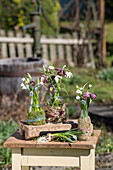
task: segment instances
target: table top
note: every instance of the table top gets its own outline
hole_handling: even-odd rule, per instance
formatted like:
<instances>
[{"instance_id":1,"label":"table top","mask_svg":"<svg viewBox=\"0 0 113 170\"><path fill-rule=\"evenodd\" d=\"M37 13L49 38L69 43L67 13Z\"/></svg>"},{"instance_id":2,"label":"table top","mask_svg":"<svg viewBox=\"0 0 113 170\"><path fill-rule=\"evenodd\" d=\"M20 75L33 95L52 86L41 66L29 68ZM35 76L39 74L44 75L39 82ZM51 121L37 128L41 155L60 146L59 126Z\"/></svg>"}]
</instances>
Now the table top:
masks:
<instances>
[{"instance_id":1,"label":"table top","mask_svg":"<svg viewBox=\"0 0 113 170\"><path fill-rule=\"evenodd\" d=\"M47 142L39 142L31 140L25 140L25 138L24 137L20 135L19 131L17 131L9 138L8 138L4 144L4 147L7 148L70 148L87 149L95 149L97 143L100 135L101 134L101 130L94 130L94 136L91 136L89 141L74 141L74 143L64 142L53 142L55 141Z\"/></svg>"}]
</instances>

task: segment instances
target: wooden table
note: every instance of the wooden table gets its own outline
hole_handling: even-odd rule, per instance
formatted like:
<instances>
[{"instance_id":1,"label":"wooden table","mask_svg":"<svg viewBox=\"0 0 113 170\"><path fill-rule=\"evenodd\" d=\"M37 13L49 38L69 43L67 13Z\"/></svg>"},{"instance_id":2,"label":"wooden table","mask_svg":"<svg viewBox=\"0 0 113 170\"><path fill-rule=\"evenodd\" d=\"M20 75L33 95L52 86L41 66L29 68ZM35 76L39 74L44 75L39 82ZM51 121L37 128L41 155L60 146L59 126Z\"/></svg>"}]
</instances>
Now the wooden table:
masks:
<instances>
[{"instance_id":1,"label":"wooden table","mask_svg":"<svg viewBox=\"0 0 113 170\"><path fill-rule=\"evenodd\" d=\"M18 131L16 131L9 139L8 138L4 144L5 149L6 148L11 148L12 150L12 170L28 170L30 165L31 166L61 166L80 167L80 170L95 170L95 148L102 130L94 130L94 136L91 137L90 141L75 141L74 143L62 142L52 142L40 143L36 141L30 140L25 140L23 136L20 135Z\"/></svg>"}]
</instances>

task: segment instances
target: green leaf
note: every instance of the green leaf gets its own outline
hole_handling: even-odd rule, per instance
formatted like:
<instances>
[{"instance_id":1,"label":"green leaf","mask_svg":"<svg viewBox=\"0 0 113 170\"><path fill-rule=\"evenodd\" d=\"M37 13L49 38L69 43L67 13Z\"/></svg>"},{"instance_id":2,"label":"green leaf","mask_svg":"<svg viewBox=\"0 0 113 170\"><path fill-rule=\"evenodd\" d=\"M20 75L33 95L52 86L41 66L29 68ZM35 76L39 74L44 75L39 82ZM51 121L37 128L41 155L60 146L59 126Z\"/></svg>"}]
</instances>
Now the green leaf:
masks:
<instances>
[{"instance_id":1,"label":"green leaf","mask_svg":"<svg viewBox=\"0 0 113 170\"><path fill-rule=\"evenodd\" d=\"M43 64L43 69L45 73L46 71L46 69L44 65Z\"/></svg>"},{"instance_id":2,"label":"green leaf","mask_svg":"<svg viewBox=\"0 0 113 170\"><path fill-rule=\"evenodd\" d=\"M32 80L32 78L30 74L28 72L27 74L29 79Z\"/></svg>"}]
</instances>

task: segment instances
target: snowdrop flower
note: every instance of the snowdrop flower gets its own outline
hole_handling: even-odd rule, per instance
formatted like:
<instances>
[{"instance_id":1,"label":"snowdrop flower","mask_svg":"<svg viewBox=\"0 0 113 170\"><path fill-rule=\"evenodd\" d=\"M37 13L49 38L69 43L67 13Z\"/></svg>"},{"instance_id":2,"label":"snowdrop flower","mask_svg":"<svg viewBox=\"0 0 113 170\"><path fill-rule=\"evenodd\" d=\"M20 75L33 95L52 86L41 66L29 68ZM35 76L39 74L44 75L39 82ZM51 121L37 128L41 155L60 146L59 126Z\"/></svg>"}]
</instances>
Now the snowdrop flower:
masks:
<instances>
[{"instance_id":1,"label":"snowdrop flower","mask_svg":"<svg viewBox=\"0 0 113 170\"><path fill-rule=\"evenodd\" d=\"M30 94L30 96L33 96L33 91L31 91Z\"/></svg>"},{"instance_id":2,"label":"snowdrop flower","mask_svg":"<svg viewBox=\"0 0 113 170\"><path fill-rule=\"evenodd\" d=\"M47 68L51 69L55 69L54 66L50 66Z\"/></svg>"},{"instance_id":3,"label":"snowdrop flower","mask_svg":"<svg viewBox=\"0 0 113 170\"><path fill-rule=\"evenodd\" d=\"M25 86L22 82L20 86L23 87Z\"/></svg>"},{"instance_id":4,"label":"snowdrop flower","mask_svg":"<svg viewBox=\"0 0 113 170\"><path fill-rule=\"evenodd\" d=\"M25 85L24 87L23 85L22 89L26 89Z\"/></svg>"},{"instance_id":5,"label":"snowdrop flower","mask_svg":"<svg viewBox=\"0 0 113 170\"><path fill-rule=\"evenodd\" d=\"M25 78L22 78L23 83L25 80Z\"/></svg>"},{"instance_id":6,"label":"snowdrop flower","mask_svg":"<svg viewBox=\"0 0 113 170\"><path fill-rule=\"evenodd\" d=\"M81 87L80 90L83 90L83 87Z\"/></svg>"},{"instance_id":7,"label":"snowdrop flower","mask_svg":"<svg viewBox=\"0 0 113 170\"><path fill-rule=\"evenodd\" d=\"M67 66L65 64L62 69L63 69Z\"/></svg>"},{"instance_id":8,"label":"snowdrop flower","mask_svg":"<svg viewBox=\"0 0 113 170\"><path fill-rule=\"evenodd\" d=\"M22 83L21 82L21 87L22 89L26 89L26 86Z\"/></svg>"},{"instance_id":9,"label":"snowdrop flower","mask_svg":"<svg viewBox=\"0 0 113 170\"><path fill-rule=\"evenodd\" d=\"M80 98L80 96L76 96L76 99L79 100Z\"/></svg>"},{"instance_id":10,"label":"snowdrop flower","mask_svg":"<svg viewBox=\"0 0 113 170\"><path fill-rule=\"evenodd\" d=\"M66 72L67 79L68 78L74 77L72 76L74 75L70 72Z\"/></svg>"},{"instance_id":11,"label":"snowdrop flower","mask_svg":"<svg viewBox=\"0 0 113 170\"><path fill-rule=\"evenodd\" d=\"M41 82L45 81L44 80L44 77L41 77Z\"/></svg>"},{"instance_id":12,"label":"snowdrop flower","mask_svg":"<svg viewBox=\"0 0 113 170\"><path fill-rule=\"evenodd\" d=\"M79 87L77 84L76 86L77 90Z\"/></svg>"},{"instance_id":13,"label":"snowdrop flower","mask_svg":"<svg viewBox=\"0 0 113 170\"><path fill-rule=\"evenodd\" d=\"M78 94L82 94L82 91L78 89L76 92Z\"/></svg>"},{"instance_id":14,"label":"snowdrop flower","mask_svg":"<svg viewBox=\"0 0 113 170\"><path fill-rule=\"evenodd\" d=\"M90 83L88 87L91 88L92 86Z\"/></svg>"},{"instance_id":15,"label":"snowdrop flower","mask_svg":"<svg viewBox=\"0 0 113 170\"><path fill-rule=\"evenodd\" d=\"M42 86L43 84L43 82L38 83L39 86Z\"/></svg>"},{"instance_id":16,"label":"snowdrop flower","mask_svg":"<svg viewBox=\"0 0 113 170\"><path fill-rule=\"evenodd\" d=\"M56 84L57 82L58 84L59 79L62 79L62 77L58 75L55 77Z\"/></svg>"}]
</instances>

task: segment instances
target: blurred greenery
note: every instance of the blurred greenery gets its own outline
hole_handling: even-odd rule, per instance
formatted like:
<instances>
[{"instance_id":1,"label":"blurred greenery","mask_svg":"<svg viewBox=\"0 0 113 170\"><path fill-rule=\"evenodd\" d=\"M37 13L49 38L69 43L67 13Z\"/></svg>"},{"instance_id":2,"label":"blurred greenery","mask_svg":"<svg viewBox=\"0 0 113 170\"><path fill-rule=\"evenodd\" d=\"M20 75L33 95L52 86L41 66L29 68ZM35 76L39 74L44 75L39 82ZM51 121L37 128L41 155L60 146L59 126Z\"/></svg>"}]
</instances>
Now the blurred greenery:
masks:
<instances>
[{"instance_id":1,"label":"blurred greenery","mask_svg":"<svg viewBox=\"0 0 113 170\"><path fill-rule=\"evenodd\" d=\"M91 92L93 92L97 94L97 100L96 98L95 102L102 102L109 103L113 102L113 82L111 81L104 80L99 78L98 74L100 73L100 70L96 69L97 70L94 70L90 68L82 68L74 67L76 68L71 68L71 70L74 76L70 79L69 80L64 82L66 91L68 92L68 96L65 92L62 92L62 96L64 99L64 101L70 105L75 105L76 99L75 101L75 97L76 85L79 85L81 87L86 83L88 82L93 85L91 89Z\"/></svg>"},{"instance_id":2,"label":"blurred greenery","mask_svg":"<svg viewBox=\"0 0 113 170\"><path fill-rule=\"evenodd\" d=\"M32 4L32 0L26 0L28 1L20 0L1 0L0 3L0 28L7 30L11 29L11 30L15 28L21 28L23 25L30 24L30 16L29 14L36 11L36 3ZM49 20L54 27L58 29L56 30L59 30L59 20L57 15L58 11L60 8L59 2L57 1L54 2L50 0L42 0L42 2L41 2L46 15ZM41 27L42 25L41 32L43 34L49 35L51 34L55 34L54 30L50 27L50 26L45 20L42 14L41 15Z\"/></svg>"},{"instance_id":3,"label":"blurred greenery","mask_svg":"<svg viewBox=\"0 0 113 170\"><path fill-rule=\"evenodd\" d=\"M104 69L98 74L99 78L107 81L113 81L113 66L112 68Z\"/></svg>"},{"instance_id":4,"label":"blurred greenery","mask_svg":"<svg viewBox=\"0 0 113 170\"><path fill-rule=\"evenodd\" d=\"M11 151L9 148L5 148L4 149L3 144L6 140L7 139L15 132L18 128L19 127L17 123L11 119L7 122L3 121L0 122L0 164L1 166L5 164L11 164Z\"/></svg>"}]
</instances>

